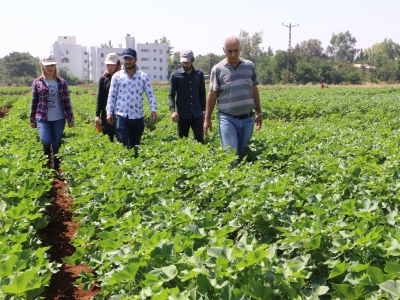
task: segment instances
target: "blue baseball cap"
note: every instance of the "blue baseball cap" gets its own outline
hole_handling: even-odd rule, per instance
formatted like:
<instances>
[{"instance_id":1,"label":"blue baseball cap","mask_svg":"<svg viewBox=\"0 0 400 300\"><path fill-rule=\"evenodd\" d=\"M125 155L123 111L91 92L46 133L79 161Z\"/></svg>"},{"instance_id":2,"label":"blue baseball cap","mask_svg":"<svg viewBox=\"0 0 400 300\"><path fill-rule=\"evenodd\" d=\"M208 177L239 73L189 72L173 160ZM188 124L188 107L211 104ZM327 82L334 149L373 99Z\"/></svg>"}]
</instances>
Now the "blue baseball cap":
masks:
<instances>
[{"instance_id":1,"label":"blue baseball cap","mask_svg":"<svg viewBox=\"0 0 400 300\"><path fill-rule=\"evenodd\" d=\"M131 48L128 48L124 50L122 54L122 57L124 57L137 58L137 54L135 50Z\"/></svg>"}]
</instances>

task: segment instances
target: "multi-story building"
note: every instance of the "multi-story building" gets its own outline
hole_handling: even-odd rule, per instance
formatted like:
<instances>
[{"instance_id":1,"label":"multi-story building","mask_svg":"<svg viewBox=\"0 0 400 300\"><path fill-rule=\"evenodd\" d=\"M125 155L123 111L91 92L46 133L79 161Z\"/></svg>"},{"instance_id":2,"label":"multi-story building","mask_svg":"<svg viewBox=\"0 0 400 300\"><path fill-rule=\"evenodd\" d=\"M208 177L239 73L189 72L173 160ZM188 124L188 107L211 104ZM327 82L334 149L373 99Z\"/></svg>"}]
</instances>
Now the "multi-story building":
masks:
<instances>
[{"instance_id":1,"label":"multi-story building","mask_svg":"<svg viewBox=\"0 0 400 300\"><path fill-rule=\"evenodd\" d=\"M63 68L69 73L81 79L88 79L94 81L98 81L101 76L106 69L104 61L107 54L113 52L117 53L121 58L123 64L122 53L125 48L132 48L136 50L138 58L137 64L142 71L149 75L150 79L154 81L167 81L168 67L168 44L159 44L157 40L153 43L142 44L138 43L135 48L135 38L127 34L117 48L104 48L92 46L83 46L76 44L76 37L72 36L58 36L58 40L50 48L50 54L55 54L59 68Z\"/></svg>"}]
</instances>

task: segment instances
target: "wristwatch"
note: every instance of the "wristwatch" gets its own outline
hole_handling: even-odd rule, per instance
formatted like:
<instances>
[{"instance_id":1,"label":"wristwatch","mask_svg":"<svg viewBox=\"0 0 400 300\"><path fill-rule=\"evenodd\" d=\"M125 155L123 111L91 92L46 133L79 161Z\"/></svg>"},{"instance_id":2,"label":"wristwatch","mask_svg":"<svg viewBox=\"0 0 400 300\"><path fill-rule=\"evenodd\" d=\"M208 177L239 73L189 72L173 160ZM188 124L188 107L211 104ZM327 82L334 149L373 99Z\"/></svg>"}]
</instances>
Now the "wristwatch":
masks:
<instances>
[{"instance_id":1,"label":"wristwatch","mask_svg":"<svg viewBox=\"0 0 400 300\"><path fill-rule=\"evenodd\" d=\"M258 113L257 111L256 115L259 116L263 116L263 113L262 112Z\"/></svg>"}]
</instances>

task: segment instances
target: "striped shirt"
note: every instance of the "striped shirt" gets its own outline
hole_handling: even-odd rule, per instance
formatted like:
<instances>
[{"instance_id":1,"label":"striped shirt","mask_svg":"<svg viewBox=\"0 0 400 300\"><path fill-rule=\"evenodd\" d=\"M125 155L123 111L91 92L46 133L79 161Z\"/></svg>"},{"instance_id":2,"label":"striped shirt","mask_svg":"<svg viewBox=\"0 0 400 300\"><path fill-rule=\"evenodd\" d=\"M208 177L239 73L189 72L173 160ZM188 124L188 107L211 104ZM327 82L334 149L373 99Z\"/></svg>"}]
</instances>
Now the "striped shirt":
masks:
<instances>
[{"instance_id":1,"label":"striped shirt","mask_svg":"<svg viewBox=\"0 0 400 300\"><path fill-rule=\"evenodd\" d=\"M157 110L156 100L152 86L148 75L141 71L140 71L138 66L136 66L136 73L131 79L124 68L116 73L112 76L108 99L106 109L108 115L113 114L128 118L129 119L138 119L144 117L143 98L143 92L145 92L147 96L151 111L156 112Z\"/></svg>"},{"instance_id":2,"label":"striped shirt","mask_svg":"<svg viewBox=\"0 0 400 300\"><path fill-rule=\"evenodd\" d=\"M34 80L32 84L32 95L30 111L30 122L34 123L37 121L48 121L49 97L49 87L42 76ZM63 112L63 114L68 123L75 121L74 120L74 115L73 115L68 86L65 80L57 76L56 80L58 85L58 96Z\"/></svg>"},{"instance_id":3,"label":"striped shirt","mask_svg":"<svg viewBox=\"0 0 400 300\"><path fill-rule=\"evenodd\" d=\"M253 86L260 84L256 76L254 64L251 61L240 58L239 64L235 67L229 65L225 59L220 62L213 67L210 76L210 91L215 91L218 93L217 100L218 98L217 107L219 112L225 113L231 115L241 115L249 113L255 108L255 105L253 97Z\"/></svg>"}]
</instances>

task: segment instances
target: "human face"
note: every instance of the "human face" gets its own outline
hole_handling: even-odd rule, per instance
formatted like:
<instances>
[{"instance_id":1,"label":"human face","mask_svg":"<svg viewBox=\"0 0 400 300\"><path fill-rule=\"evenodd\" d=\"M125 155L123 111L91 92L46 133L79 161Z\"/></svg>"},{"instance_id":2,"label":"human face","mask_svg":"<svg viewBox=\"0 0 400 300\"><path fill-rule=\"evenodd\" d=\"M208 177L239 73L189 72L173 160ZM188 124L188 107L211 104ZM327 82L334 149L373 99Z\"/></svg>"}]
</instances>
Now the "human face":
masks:
<instances>
[{"instance_id":1,"label":"human face","mask_svg":"<svg viewBox=\"0 0 400 300\"><path fill-rule=\"evenodd\" d=\"M191 68L193 63L193 60L189 62L183 62L181 63L184 70L186 72L190 71Z\"/></svg>"},{"instance_id":2,"label":"human face","mask_svg":"<svg viewBox=\"0 0 400 300\"><path fill-rule=\"evenodd\" d=\"M134 69L135 67L135 63L136 65L137 58L124 57L124 65L126 69Z\"/></svg>"},{"instance_id":3,"label":"human face","mask_svg":"<svg viewBox=\"0 0 400 300\"><path fill-rule=\"evenodd\" d=\"M116 72L117 68L117 64L106 64L106 68L108 73L112 75Z\"/></svg>"},{"instance_id":4,"label":"human face","mask_svg":"<svg viewBox=\"0 0 400 300\"><path fill-rule=\"evenodd\" d=\"M226 47L227 48L223 49L227 59L227 62L231 65L236 66L239 62L240 55L240 51L239 42L235 41L237 42L228 42L226 43Z\"/></svg>"},{"instance_id":5,"label":"human face","mask_svg":"<svg viewBox=\"0 0 400 300\"><path fill-rule=\"evenodd\" d=\"M50 65L42 66L46 78L54 78L55 70L56 68L56 64L52 64Z\"/></svg>"}]
</instances>

